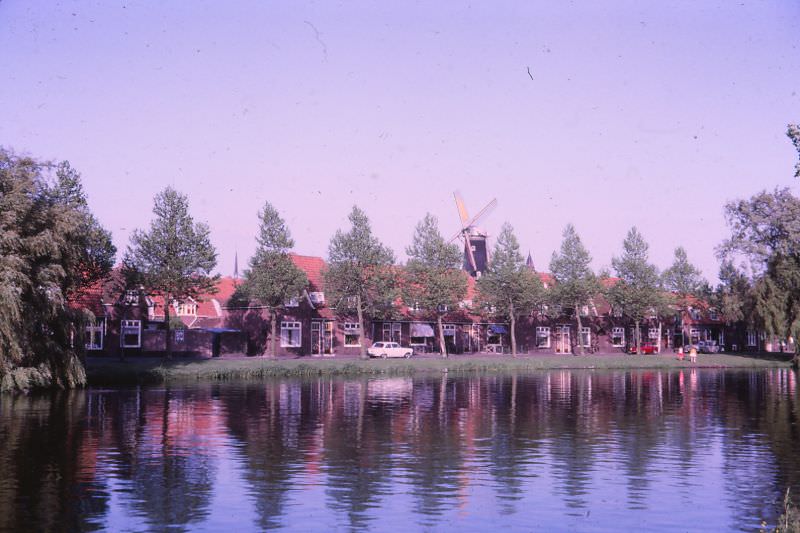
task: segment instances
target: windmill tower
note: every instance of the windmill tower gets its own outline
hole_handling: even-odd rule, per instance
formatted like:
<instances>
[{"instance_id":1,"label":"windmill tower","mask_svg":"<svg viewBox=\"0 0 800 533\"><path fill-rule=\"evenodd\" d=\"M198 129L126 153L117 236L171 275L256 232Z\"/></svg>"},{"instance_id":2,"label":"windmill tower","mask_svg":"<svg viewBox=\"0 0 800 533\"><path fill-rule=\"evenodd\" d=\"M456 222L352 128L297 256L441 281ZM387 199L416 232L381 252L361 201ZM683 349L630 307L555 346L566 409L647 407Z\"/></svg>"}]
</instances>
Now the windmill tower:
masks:
<instances>
[{"instance_id":1,"label":"windmill tower","mask_svg":"<svg viewBox=\"0 0 800 533\"><path fill-rule=\"evenodd\" d=\"M460 238L464 244L464 269L472 276L477 278L486 270L489 260L487 241L487 234L476 227L476 223L493 209L497 203L496 199L492 200L472 218L469 217L462 198L458 192L454 192L455 200L461 223L461 230L449 240L450 243Z\"/></svg>"}]
</instances>

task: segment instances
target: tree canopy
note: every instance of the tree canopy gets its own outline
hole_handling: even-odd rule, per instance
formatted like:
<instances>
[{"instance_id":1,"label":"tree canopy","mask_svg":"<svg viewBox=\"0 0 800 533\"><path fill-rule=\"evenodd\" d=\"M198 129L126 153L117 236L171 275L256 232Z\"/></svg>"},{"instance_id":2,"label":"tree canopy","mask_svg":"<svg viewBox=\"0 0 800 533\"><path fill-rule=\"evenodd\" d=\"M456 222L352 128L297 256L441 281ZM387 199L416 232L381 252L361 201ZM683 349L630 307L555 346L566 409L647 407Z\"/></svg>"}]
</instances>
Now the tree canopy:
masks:
<instances>
[{"instance_id":1,"label":"tree canopy","mask_svg":"<svg viewBox=\"0 0 800 533\"><path fill-rule=\"evenodd\" d=\"M276 344L278 311L284 308L285 302L291 298L299 296L308 284L307 275L292 262L289 252L295 244L286 225L279 212L267 201L259 213L260 227L256 238L258 246L254 255L250 261L250 268L245 274L244 290L248 296L269 307L271 332L270 339L270 355L276 356Z\"/></svg>"},{"instance_id":2,"label":"tree canopy","mask_svg":"<svg viewBox=\"0 0 800 533\"><path fill-rule=\"evenodd\" d=\"M144 288L148 294L161 295L164 299L165 325L167 330L166 341L166 355L171 357L170 315L169 310L173 300L180 300L188 298L199 299L203 294L214 293L219 276L211 274L216 265L217 254L210 240L210 231L206 223L196 223L189 212L189 204L187 196L168 186L154 197L153 217L148 231L134 230L123 261L126 278L131 286Z\"/></svg>"},{"instance_id":3,"label":"tree canopy","mask_svg":"<svg viewBox=\"0 0 800 533\"><path fill-rule=\"evenodd\" d=\"M683 297L699 295L707 283L703 277L701 271L688 260L687 254L684 248L680 246L674 250L674 259L672 265L662 273L662 281L665 289Z\"/></svg>"},{"instance_id":4,"label":"tree canopy","mask_svg":"<svg viewBox=\"0 0 800 533\"><path fill-rule=\"evenodd\" d=\"M731 260L723 260L718 275L720 282L714 294L714 300L720 311L728 323L744 322L750 325L754 325L754 304L751 281L745 272L735 266Z\"/></svg>"},{"instance_id":5,"label":"tree canopy","mask_svg":"<svg viewBox=\"0 0 800 533\"><path fill-rule=\"evenodd\" d=\"M395 258L393 252L373 235L368 217L359 207L354 206L348 218L351 225L350 231L337 230L330 242L328 252L328 265L325 274L326 290L338 309L354 309L358 317L361 356L366 358L366 346L364 340L364 316L373 318L381 314L390 312L397 293L396 275L393 267Z\"/></svg>"},{"instance_id":6,"label":"tree canopy","mask_svg":"<svg viewBox=\"0 0 800 533\"><path fill-rule=\"evenodd\" d=\"M440 233L437 218L429 213L417 224L412 243L406 250L409 259L406 266L403 288L403 297L405 301L418 303L420 307L436 315L439 332L440 353L444 356L448 355L444 339L442 317L447 312L455 308L465 298L467 287L466 277L460 266L463 258L459 246L447 243Z\"/></svg>"},{"instance_id":7,"label":"tree canopy","mask_svg":"<svg viewBox=\"0 0 800 533\"><path fill-rule=\"evenodd\" d=\"M517 239L510 224L504 223L498 238L485 275L478 279L477 286L483 302L491 308L495 309L504 317L510 321L511 329L510 333L512 353L515 357L517 352L516 333L516 322L518 317L528 314L542 303L544 296L544 289L540 279L532 270L527 268Z\"/></svg>"},{"instance_id":8,"label":"tree canopy","mask_svg":"<svg viewBox=\"0 0 800 533\"><path fill-rule=\"evenodd\" d=\"M102 227L89 209L79 174L66 162L55 164L19 156L0 147L0 389L23 388L34 385L74 386L84 383L85 375L79 358L83 344L83 323L93 317L72 309L67 302L109 273L116 252L109 232Z\"/></svg>"},{"instance_id":9,"label":"tree canopy","mask_svg":"<svg viewBox=\"0 0 800 533\"><path fill-rule=\"evenodd\" d=\"M769 261L776 254L787 256L800 253L800 199L794 196L787 187L773 192L762 191L750 198L733 201L726 204L724 209L726 220L731 230L731 237L725 240L718 249L718 255L722 258L731 258L739 253L749 259L754 270L758 273L766 269Z\"/></svg>"},{"instance_id":10,"label":"tree canopy","mask_svg":"<svg viewBox=\"0 0 800 533\"><path fill-rule=\"evenodd\" d=\"M787 135L790 139L795 147L798 153L798 159L800 159L800 125L796 124L789 124L787 127ZM795 165L795 171L794 178L800 178L800 160Z\"/></svg>"}]
</instances>

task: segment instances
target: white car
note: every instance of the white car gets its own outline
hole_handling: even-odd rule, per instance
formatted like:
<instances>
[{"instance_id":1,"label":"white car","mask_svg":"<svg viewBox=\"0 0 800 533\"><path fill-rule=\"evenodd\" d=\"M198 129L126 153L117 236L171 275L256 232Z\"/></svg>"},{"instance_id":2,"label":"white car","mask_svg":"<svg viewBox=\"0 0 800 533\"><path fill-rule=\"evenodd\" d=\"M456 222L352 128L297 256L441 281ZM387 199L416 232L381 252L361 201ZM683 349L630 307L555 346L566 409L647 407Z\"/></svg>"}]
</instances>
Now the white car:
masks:
<instances>
[{"instance_id":1,"label":"white car","mask_svg":"<svg viewBox=\"0 0 800 533\"><path fill-rule=\"evenodd\" d=\"M370 357L393 358L400 358L398 357L410 358L413 352L411 348L403 347L398 343L394 342L376 342L366 351Z\"/></svg>"}]
</instances>

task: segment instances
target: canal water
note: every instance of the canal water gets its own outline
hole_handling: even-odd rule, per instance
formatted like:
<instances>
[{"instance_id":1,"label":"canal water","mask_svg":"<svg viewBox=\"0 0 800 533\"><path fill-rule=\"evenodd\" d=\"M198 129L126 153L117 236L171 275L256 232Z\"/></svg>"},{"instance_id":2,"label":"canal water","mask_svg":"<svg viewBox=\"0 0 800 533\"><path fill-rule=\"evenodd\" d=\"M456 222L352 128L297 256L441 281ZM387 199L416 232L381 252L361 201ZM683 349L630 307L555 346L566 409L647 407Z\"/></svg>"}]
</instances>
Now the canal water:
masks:
<instances>
[{"instance_id":1,"label":"canal water","mask_svg":"<svg viewBox=\"0 0 800 533\"><path fill-rule=\"evenodd\" d=\"M755 531L776 521L783 492L789 487L800 497L800 454L798 450L798 388L796 374L789 370L725 371L695 370L598 372L565 370L513 376L449 376L292 380L95 389L60 394L0 397L0 530L227 531L282 529L302 531L361 530L390 531L429 530L485 531L498 529L556 531Z\"/></svg>"}]
</instances>

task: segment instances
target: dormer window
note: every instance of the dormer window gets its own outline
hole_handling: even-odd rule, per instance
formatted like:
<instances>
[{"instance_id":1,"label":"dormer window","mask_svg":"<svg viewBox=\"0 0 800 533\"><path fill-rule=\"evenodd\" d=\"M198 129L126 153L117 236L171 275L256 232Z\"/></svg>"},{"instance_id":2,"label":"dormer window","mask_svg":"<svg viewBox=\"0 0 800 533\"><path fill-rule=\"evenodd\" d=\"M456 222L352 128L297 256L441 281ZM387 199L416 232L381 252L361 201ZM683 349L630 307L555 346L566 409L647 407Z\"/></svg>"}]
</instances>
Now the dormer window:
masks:
<instances>
[{"instance_id":1,"label":"dormer window","mask_svg":"<svg viewBox=\"0 0 800 533\"><path fill-rule=\"evenodd\" d=\"M693 320L700 320L700 312L696 309L692 307L691 306L688 310L690 315Z\"/></svg>"},{"instance_id":2,"label":"dormer window","mask_svg":"<svg viewBox=\"0 0 800 533\"><path fill-rule=\"evenodd\" d=\"M309 293L309 297L310 301L314 304L324 304L325 301L324 292L318 291L314 291L316 292L311 292Z\"/></svg>"},{"instance_id":3,"label":"dormer window","mask_svg":"<svg viewBox=\"0 0 800 533\"><path fill-rule=\"evenodd\" d=\"M286 307L298 307L299 305L299 298L295 296L286 301L284 305Z\"/></svg>"},{"instance_id":4,"label":"dormer window","mask_svg":"<svg viewBox=\"0 0 800 533\"><path fill-rule=\"evenodd\" d=\"M409 305L409 310L413 312L418 312L422 310L418 301L415 301Z\"/></svg>"},{"instance_id":5,"label":"dormer window","mask_svg":"<svg viewBox=\"0 0 800 533\"><path fill-rule=\"evenodd\" d=\"M709 319L714 321L718 320L718 313L716 309L710 309L709 312Z\"/></svg>"},{"instance_id":6,"label":"dormer window","mask_svg":"<svg viewBox=\"0 0 800 533\"><path fill-rule=\"evenodd\" d=\"M197 312L197 304L192 302L182 303L176 303L172 306L175 308L177 316L196 316Z\"/></svg>"},{"instance_id":7,"label":"dormer window","mask_svg":"<svg viewBox=\"0 0 800 533\"><path fill-rule=\"evenodd\" d=\"M126 290L124 297L124 303L127 305L134 305L138 303L139 299L139 291L134 289L132 290Z\"/></svg>"},{"instance_id":8,"label":"dormer window","mask_svg":"<svg viewBox=\"0 0 800 533\"><path fill-rule=\"evenodd\" d=\"M448 306L443 304L441 304L437 306L437 308L438 312L443 313L447 312L448 310Z\"/></svg>"}]
</instances>

